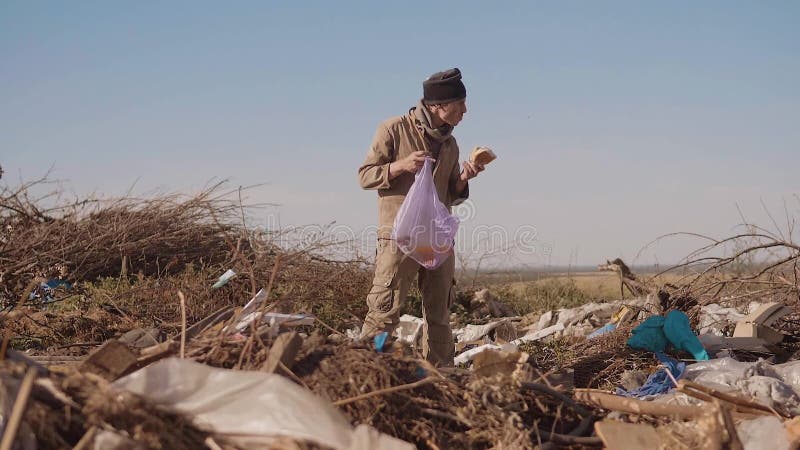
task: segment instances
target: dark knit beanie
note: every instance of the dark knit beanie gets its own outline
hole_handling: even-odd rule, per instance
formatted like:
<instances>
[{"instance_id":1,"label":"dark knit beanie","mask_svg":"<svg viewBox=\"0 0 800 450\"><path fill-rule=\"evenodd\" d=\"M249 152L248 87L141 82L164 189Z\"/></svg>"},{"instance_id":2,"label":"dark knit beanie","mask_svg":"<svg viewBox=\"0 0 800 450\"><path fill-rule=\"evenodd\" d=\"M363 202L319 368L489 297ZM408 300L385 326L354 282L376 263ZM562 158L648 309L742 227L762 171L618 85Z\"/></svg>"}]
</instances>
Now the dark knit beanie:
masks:
<instances>
[{"instance_id":1,"label":"dark knit beanie","mask_svg":"<svg viewBox=\"0 0 800 450\"><path fill-rule=\"evenodd\" d=\"M465 86L461 80L462 76L458 67L444 71L435 73L423 82L423 103L428 104L439 104L455 102L466 98L466 90Z\"/></svg>"}]
</instances>

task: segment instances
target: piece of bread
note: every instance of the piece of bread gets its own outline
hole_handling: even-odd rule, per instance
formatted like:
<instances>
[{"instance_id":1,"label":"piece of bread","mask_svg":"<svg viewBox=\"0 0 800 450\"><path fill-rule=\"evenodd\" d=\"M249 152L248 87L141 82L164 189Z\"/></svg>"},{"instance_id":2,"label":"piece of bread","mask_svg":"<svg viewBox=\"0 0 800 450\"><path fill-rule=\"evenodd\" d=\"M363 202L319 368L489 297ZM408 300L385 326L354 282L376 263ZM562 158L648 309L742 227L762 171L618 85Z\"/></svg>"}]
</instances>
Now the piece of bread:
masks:
<instances>
[{"instance_id":1,"label":"piece of bread","mask_svg":"<svg viewBox=\"0 0 800 450\"><path fill-rule=\"evenodd\" d=\"M470 162L482 165L486 165L497 158L493 151L487 147L477 147L470 153Z\"/></svg>"}]
</instances>

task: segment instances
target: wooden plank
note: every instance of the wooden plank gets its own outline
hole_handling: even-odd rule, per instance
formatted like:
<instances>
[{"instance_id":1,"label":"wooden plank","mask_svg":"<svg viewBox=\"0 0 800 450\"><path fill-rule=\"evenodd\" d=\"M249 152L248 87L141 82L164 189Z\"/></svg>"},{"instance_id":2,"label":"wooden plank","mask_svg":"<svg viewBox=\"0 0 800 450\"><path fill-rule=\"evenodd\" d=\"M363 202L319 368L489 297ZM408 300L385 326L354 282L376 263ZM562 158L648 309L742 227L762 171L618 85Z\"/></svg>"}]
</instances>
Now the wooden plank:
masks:
<instances>
[{"instance_id":1,"label":"wooden plank","mask_svg":"<svg viewBox=\"0 0 800 450\"><path fill-rule=\"evenodd\" d=\"M137 360L136 368L142 368L154 362L172 355L179 349L179 343L172 341L168 341L143 350Z\"/></svg>"},{"instance_id":2,"label":"wooden plank","mask_svg":"<svg viewBox=\"0 0 800 450\"><path fill-rule=\"evenodd\" d=\"M37 371L40 376L46 376L49 374L49 370L45 366L38 362L32 359L28 356L20 352L8 348L6 355L6 359L23 363L29 367L34 367Z\"/></svg>"},{"instance_id":3,"label":"wooden plank","mask_svg":"<svg viewBox=\"0 0 800 450\"><path fill-rule=\"evenodd\" d=\"M110 340L93 353L89 355L81 365L79 370L83 372L87 372L96 374L110 381L114 380L136 366L138 362L136 355L125 345L118 341L114 340Z\"/></svg>"},{"instance_id":4,"label":"wooden plank","mask_svg":"<svg viewBox=\"0 0 800 450\"><path fill-rule=\"evenodd\" d=\"M684 418L692 418L700 416L704 414L704 410L702 407L690 405L674 405L647 401L619 396L603 391L591 389L576 389L574 392L574 398L579 402L596 406L605 409L636 414L644 414L658 416L672 416Z\"/></svg>"},{"instance_id":5,"label":"wooden plank","mask_svg":"<svg viewBox=\"0 0 800 450\"><path fill-rule=\"evenodd\" d=\"M643 424L635 424L608 420L595 423L595 432L601 439L605 447L610 450L627 450L656 449L661 447L662 441L655 428L649 425Z\"/></svg>"},{"instance_id":6,"label":"wooden plank","mask_svg":"<svg viewBox=\"0 0 800 450\"><path fill-rule=\"evenodd\" d=\"M34 361L42 363L65 362L71 362L78 363L84 360L86 358L82 356L53 355L34 355L29 357Z\"/></svg>"},{"instance_id":7,"label":"wooden plank","mask_svg":"<svg viewBox=\"0 0 800 450\"><path fill-rule=\"evenodd\" d=\"M270 373L281 373L281 365L291 370L294 360L302 345L302 339L295 331L290 331L277 336L271 348L268 356L261 369L263 371Z\"/></svg>"}]
</instances>

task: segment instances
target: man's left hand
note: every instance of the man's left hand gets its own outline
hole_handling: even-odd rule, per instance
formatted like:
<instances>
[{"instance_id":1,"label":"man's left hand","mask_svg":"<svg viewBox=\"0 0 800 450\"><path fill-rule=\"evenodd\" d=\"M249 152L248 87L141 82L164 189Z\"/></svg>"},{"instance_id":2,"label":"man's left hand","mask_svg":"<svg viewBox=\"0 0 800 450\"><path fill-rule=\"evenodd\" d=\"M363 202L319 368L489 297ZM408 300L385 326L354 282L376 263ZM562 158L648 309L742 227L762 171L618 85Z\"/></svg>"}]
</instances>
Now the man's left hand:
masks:
<instances>
[{"instance_id":1,"label":"man's left hand","mask_svg":"<svg viewBox=\"0 0 800 450\"><path fill-rule=\"evenodd\" d=\"M467 181L475 177L485 169L484 165L479 164L467 161L464 161L462 164L463 169L460 176L460 181Z\"/></svg>"}]
</instances>

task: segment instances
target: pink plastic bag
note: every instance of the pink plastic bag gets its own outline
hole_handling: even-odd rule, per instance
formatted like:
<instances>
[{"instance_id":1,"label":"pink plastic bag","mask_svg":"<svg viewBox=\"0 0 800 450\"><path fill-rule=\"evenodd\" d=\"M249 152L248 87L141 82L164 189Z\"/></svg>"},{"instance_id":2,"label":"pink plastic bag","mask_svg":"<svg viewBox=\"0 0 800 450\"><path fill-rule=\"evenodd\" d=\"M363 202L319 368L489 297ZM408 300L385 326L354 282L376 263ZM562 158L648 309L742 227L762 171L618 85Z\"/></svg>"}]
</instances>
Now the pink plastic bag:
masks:
<instances>
[{"instance_id":1,"label":"pink plastic bag","mask_svg":"<svg viewBox=\"0 0 800 450\"><path fill-rule=\"evenodd\" d=\"M415 180L405 198L395 219L392 237L403 252L427 269L435 269L447 260L453 247L453 240L458 230L459 220L450 214L448 210L439 199L433 180L432 167L433 162L432 158L427 158L423 166L415 176Z\"/></svg>"}]
</instances>

